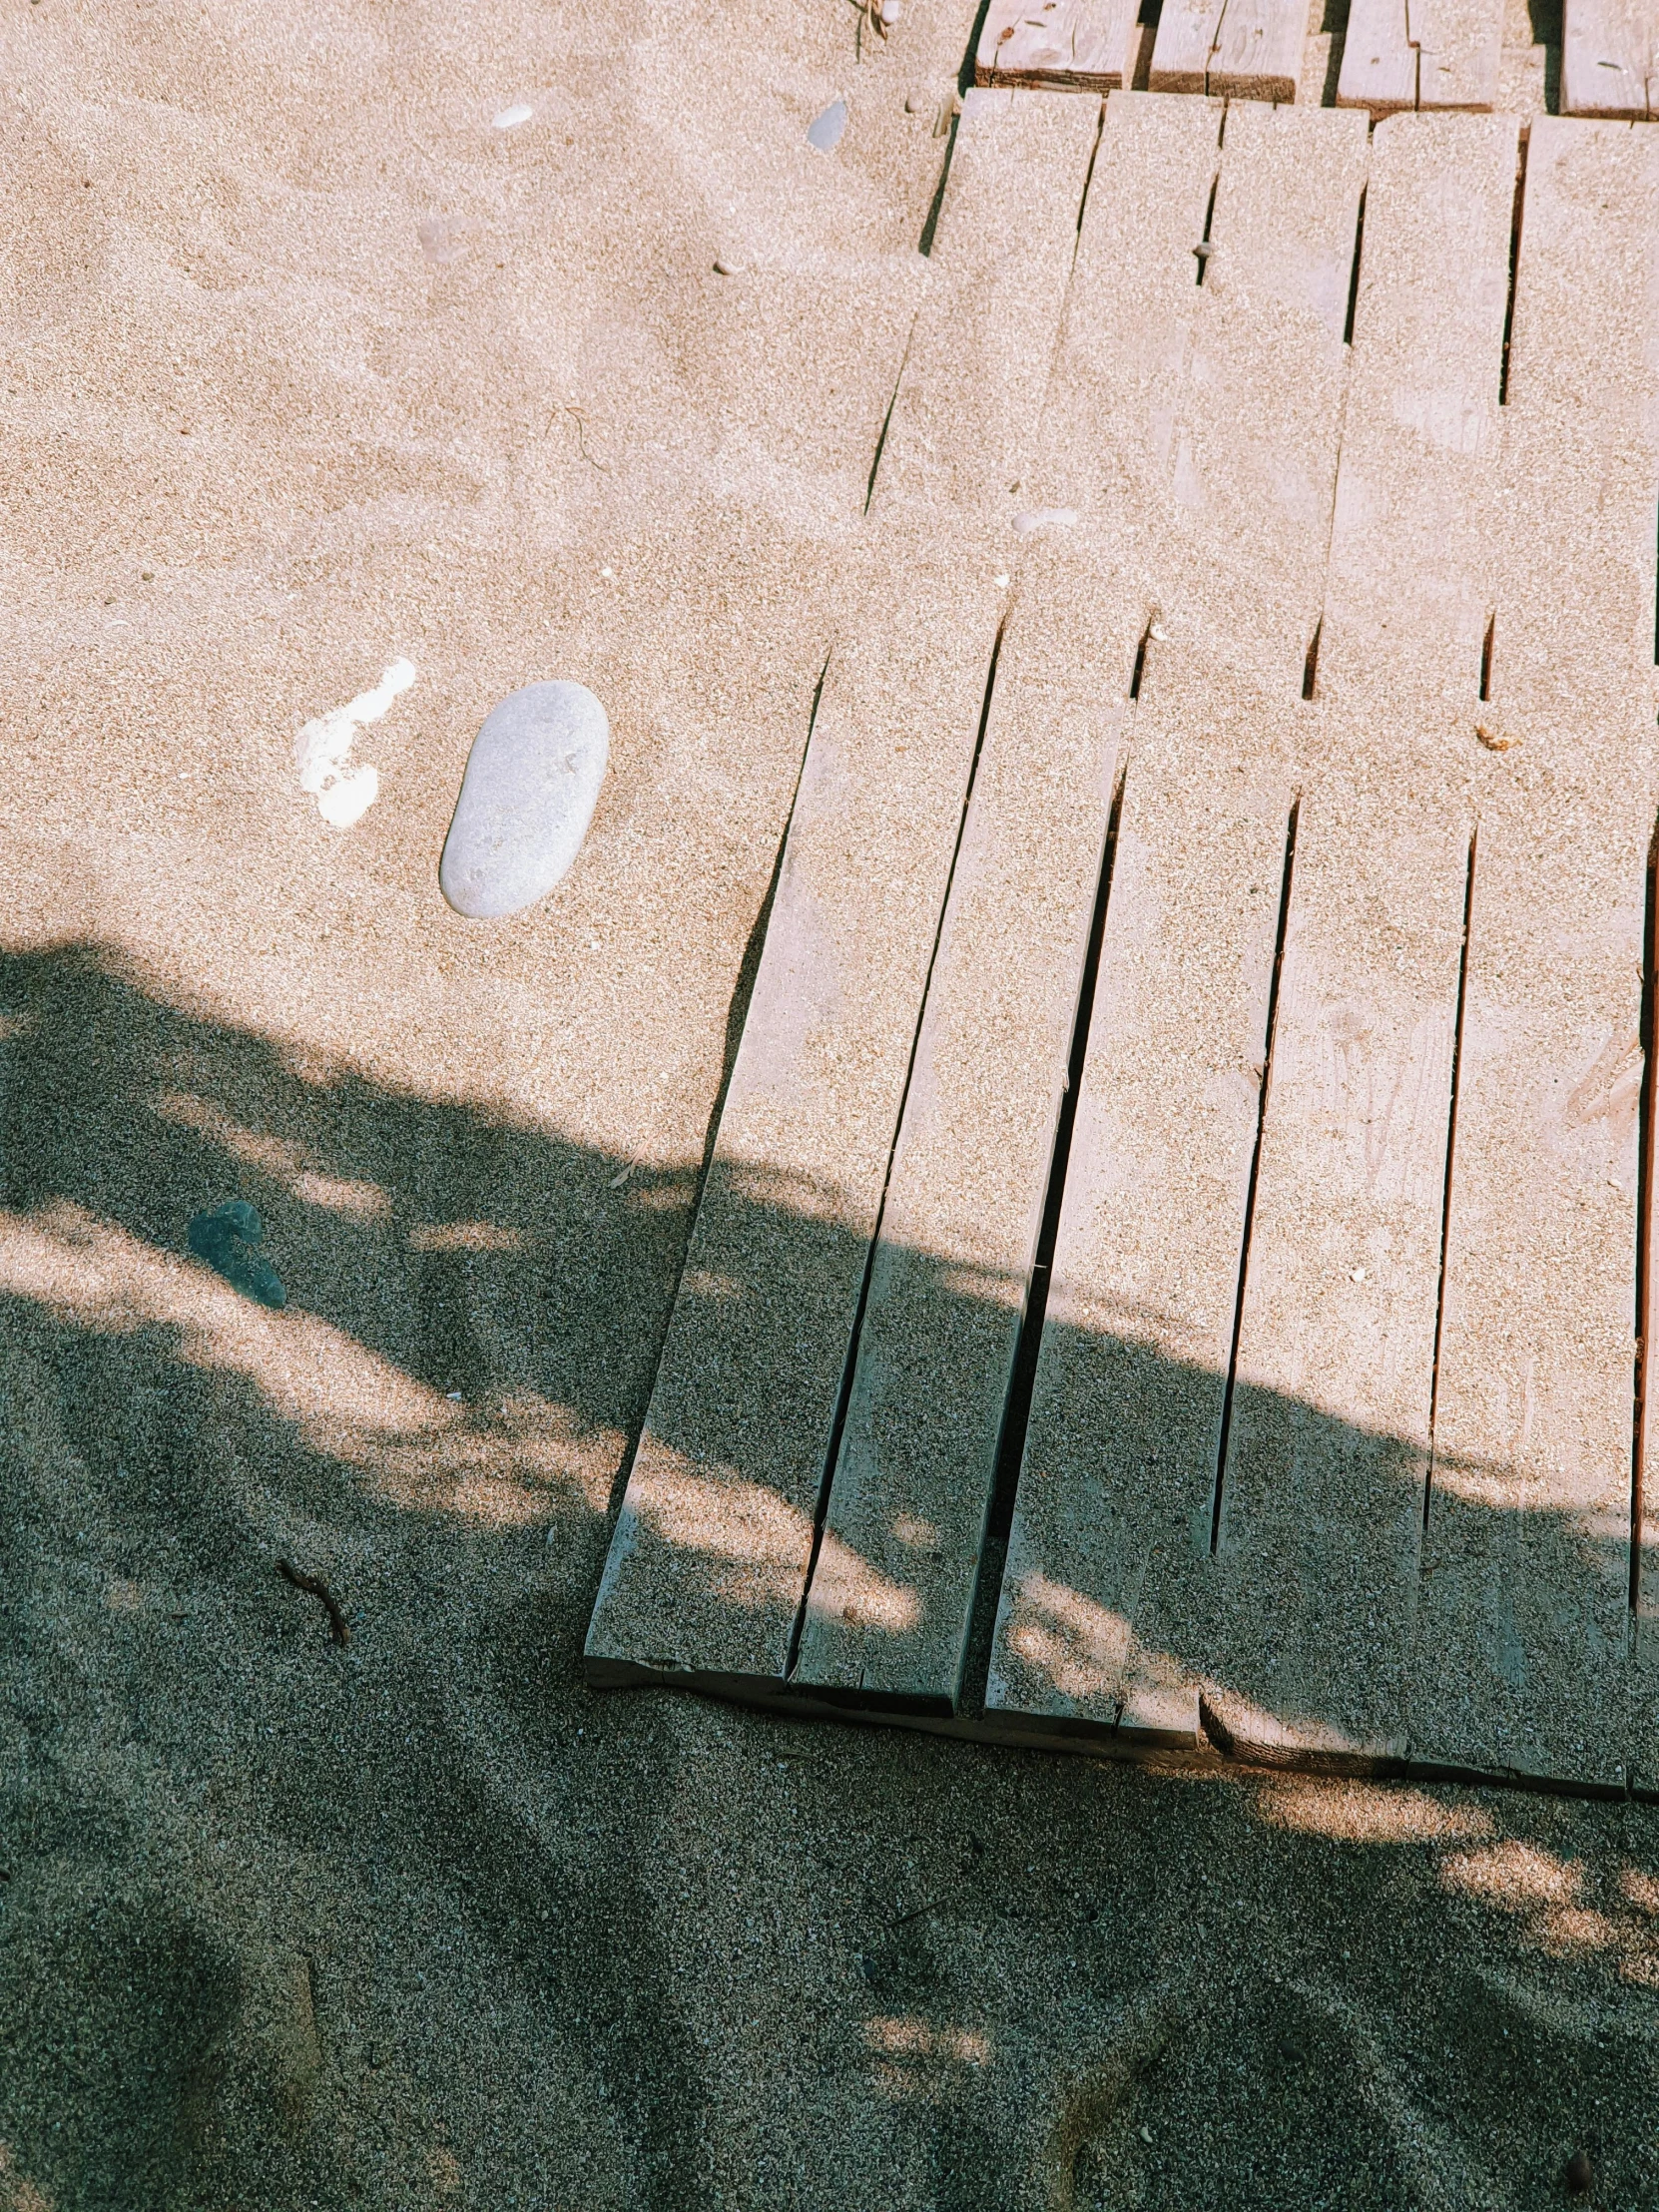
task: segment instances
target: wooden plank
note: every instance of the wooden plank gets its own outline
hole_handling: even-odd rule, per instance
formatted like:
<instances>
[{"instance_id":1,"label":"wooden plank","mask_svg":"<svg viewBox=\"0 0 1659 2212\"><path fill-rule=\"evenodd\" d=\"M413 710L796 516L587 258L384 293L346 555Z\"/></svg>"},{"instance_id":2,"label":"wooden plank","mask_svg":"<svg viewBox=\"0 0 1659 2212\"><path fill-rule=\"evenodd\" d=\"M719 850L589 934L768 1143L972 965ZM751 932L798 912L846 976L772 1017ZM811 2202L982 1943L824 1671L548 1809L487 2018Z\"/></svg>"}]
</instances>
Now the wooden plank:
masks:
<instances>
[{"instance_id":1,"label":"wooden plank","mask_svg":"<svg viewBox=\"0 0 1659 2212\"><path fill-rule=\"evenodd\" d=\"M1308 10L1302 0L1166 0L1159 19L1149 78L1150 91L1208 95L1243 100L1291 103L1297 99L1307 35Z\"/></svg>"},{"instance_id":2,"label":"wooden plank","mask_svg":"<svg viewBox=\"0 0 1659 2212\"><path fill-rule=\"evenodd\" d=\"M1654 0L1565 0L1561 77L1561 110L1566 116L1640 121L1653 118L1655 90L1659 88L1659 9Z\"/></svg>"},{"instance_id":3,"label":"wooden plank","mask_svg":"<svg viewBox=\"0 0 1659 2212\"><path fill-rule=\"evenodd\" d=\"M1035 538L1021 564L1021 612L1011 635L933 979L893 1173L817 1580L795 1680L948 1707L956 1693L1007 1381L1026 1292L1105 822L1102 782L1115 756L1117 719L1147 611L1134 562L1095 562L1067 529L1058 541ZM1169 398L1157 381L1124 374L1138 334L1117 310L1132 283L1186 314L1197 290L1191 250L1214 177L1216 117L1175 103L1113 95L1099 151L1068 329L1054 380L1032 506L1076 511L1106 436L1114 456L1159 442ZM907 1625L895 1625L892 1588L911 1595ZM1109 426L1090 402L1103 386L1113 393ZM1139 188L1127 205L1120 188L1127 171Z\"/></svg>"},{"instance_id":4,"label":"wooden plank","mask_svg":"<svg viewBox=\"0 0 1659 2212\"><path fill-rule=\"evenodd\" d=\"M1237 1751L1278 1759L1395 1760L1405 1753L1404 1686L1412 1639L1428 1456L1446 1145L1471 815L1453 817L1431 778L1412 786L1363 730L1347 773L1331 770L1344 733L1329 726L1318 749L1326 762L1299 815L1295 877L1282 973L1219 1519L1220 1629L1208 1701Z\"/></svg>"},{"instance_id":5,"label":"wooden plank","mask_svg":"<svg viewBox=\"0 0 1659 2212\"><path fill-rule=\"evenodd\" d=\"M929 297L919 313L890 415L873 487L872 516L905 502L999 514L1006 519L1028 502L1011 491L1033 446L1077 242L1078 211L1100 125L1097 103L1064 95L972 89L963 102L947 192L934 240Z\"/></svg>"},{"instance_id":6,"label":"wooden plank","mask_svg":"<svg viewBox=\"0 0 1659 2212\"><path fill-rule=\"evenodd\" d=\"M1151 93L1205 94L1208 89L1207 78L1224 0L1166 0L1158 19L1149 83Z\"/></svg>"},{"instance_id":7,"label":"wooden plank","mask_svg":"<svg viewBox=\"0 0 1659 2212\"><path fill-rule=\"evenodd\" d=\"M1146 517L1167 502L1178 396L1183 386L1192 325L1202 299L1195 249L1201 242L1219 161L1217 141L1225 111L1220 102L1167 100L1150 93L1118 92L1109 96L1077 247L1076 265L1036 462L1021 501L1075 509L1139 546Z\"/></svg>"},{"instance_id":8,"label":"wooden plank","mask_svg":"<svg viewBox=\"0 0 1659 2212\"><path fill-rule=\"evenodd\" d=\"M888 434L893 476L883 472L845 628L824 688L759 970L672 1321L589 1631L586 1664L597 1681L667 1673L729 1686L781 1678L805 1584L829 1442L962 809L1002 600L998 512L1034 438L1033 368L1052 354L1096 120L1089 103L994 93L969 95L951 186L962 194L938 229L939 280L922 315Z\"/></svg>"},{"instance_id":9,"label":"wooden plank","mask_svg":"<svg viewBox=\"0 0 1659 2212\"><path fill-rule=\"evenodd\" d=\"M1025 563L936 959L876 1249L843 1437L794 1680L954 1710L1007 1390L1029 1286L1119 752L1122 709L1143 618L1142 600L1117 574L1094 575L1086 558L1050 546Z\"/></svg>"},{"instance_id":10,"label":"wooden plank","mask_svg":"<svg viewBox=\"0 0 1659 2212\"><path fill-rule=\"evenodd\" d=\"M1200 1742L1198 1678L1214 1644L1214 1579L1209 1573L1210 1517L1258 1101L1290 803L1288 712L1217 717L1200 670L1187 682L1165 664L1162 706L1144 693L1123 807L1102 960L987 1687L987 1709L1008 1722L1089 1724L1127 1737L1192 1748Z\"/></svg>"},{"instance_id":11,"label":"wooden plank","mask_svg":"<svg viewBox=\"0 0 1659 2212\"><path fill-rule=\"evenodd\" d=\"M1500 394L1517 135L1513 118L1414 115L1385 120L1374 133L1348 406L1334 520L1318 674L1321 696L1427 710L1447 700L1470 701L1477 686L1490 610L1493 465L1500 432Z\"/></svg>"},{"instance_id":12,"label":"wooden plank","mask_svg":"<svg viewBox=\"0 0 1659 2212\"><path fill-rule=\"evenodd\" d=\"M1309 12L1304 0L1225 0L1208 65L1205 89L1212 95L1236 100L1287 103L1296 101L1303 70Z\"/></svg>"},{"instance_id":13,"label":"wooden plank","mask_svg":"<svg viewBox=\"0 0 1659 2212\"><path fill-rule=\"evenodd\" d=\"M1622 125L1540 119L1533 125L1515 298L1490 703L1476 712L1506 750L1485 755L1446 1262L1441 1372L1418 1646L1411 1687L1412 1755L1425 1763L1617 1790L1657 1751L1652 1676L1628 1673L1640 1005L1645 870L1652 826L1654 367L1659 145Z\"/></svg>"},{"instance_id":14,"label":"wooden plank","mask_svg":"<svg viewBox=\"0 0 1659 2212\"><path fill-rule=\"evenodd\" d=\"M992 0L976 54L975 83L980 86L1108 92L1132 82L1137 36L1137 0Z\"/></svg>"},{"instance_id":15,"label":"wooden plank","mask_svg":"<svg viewBox=\"0 0 1659 2212\"><path fill-rule=\"evenodd\" d=\"M1200 1682L1216 1672L1219 1581L1210 1558L1210 1528L1286 849L1305 652L1319 606L1343 407L1348 273L1368 151L1365 122L1325 111L1234 109L1215 195L1211 275L1182 299L1189 332L1180 381L1150 418L1155 459L1144 496L1161 522L1155 583L1166 638L1149 646L1099 981L988 1689L989 1707L1028 1726L1094 1724L1129 1738L1196 1745Z\"/></svg>"},{"instance_id":16,"label":"wooden plank","mask_svg":"<svg viewBox=\"0 0 1659 2212\"><path fill-rule=\"evenodd\" d=\"M1248 656L1262 681L1296 698L1321 610L1348 360L1344 340L1360 201L1368 173L1368 126L1360 115L1245 104L1231 108L1213 212L1204 285L1194 292L1185 373L1169 402L1168 486L1158 518L1157 601L1166 610L1184 603L1186 624L1200 624L1220 668Z\"/></svg>"},{"instance_id":17,"label":"wooden plank","mask_svg":"<svg viewBox=\"0 0 1659 2212\"><path fill-rule=\"evenodd\" d=\"M1365 108L1378 118L1405 111L1491 111L1497 98L1502 47L1502 0L1353 0L1337 94L1340 106Z\"/></svg>"},{"instance_id":18,"label":"wooden plank","mask_svg":"<svg viewBox=\"0 0 1659 2212\"><path fill-rule=\"evenodd\" d=\"M1630 1754L1626 1670L1632 1412L1640 954L1646 837L1634 822L1555 815L1547 782L1530 778L1485 803L1476 870L1446 1263L1440 1382L1418 1642L1410 1689L1411 1757L1427 1765L1620 1787Z\"/></svg>"}]
</instances>

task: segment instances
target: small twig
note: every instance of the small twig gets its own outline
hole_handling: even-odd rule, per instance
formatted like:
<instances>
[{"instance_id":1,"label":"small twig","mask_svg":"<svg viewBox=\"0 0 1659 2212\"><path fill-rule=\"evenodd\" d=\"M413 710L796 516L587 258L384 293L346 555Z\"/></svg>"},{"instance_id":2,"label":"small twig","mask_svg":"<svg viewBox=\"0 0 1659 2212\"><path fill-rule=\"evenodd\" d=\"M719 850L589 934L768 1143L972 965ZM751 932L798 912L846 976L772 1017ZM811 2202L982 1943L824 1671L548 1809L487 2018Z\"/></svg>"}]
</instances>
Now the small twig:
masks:
<instances>
[{"instance_id":1,"label":"small twig","mask_svg":"<svg viewBox=\"0 0 1659 2212\"><path fill-rule=\"evenodd\" d=\"M350 1628L342 1609L323 1578L306 1574L297 1569L290 1560L283 1558L276 1562L278 1573L293 1587L318 1599L327 1611L332 1639L343 1648L350 1644Z\"/></svg>"},{"instance_id":2,"label":"small twig","mask_svg":"<svg viewBox=\"0 0 1659 2212\"><path fill-rule=\"evenodd\" d=\"M941 1897L899 1916L888 1924L890 1929L896 1929L916 1920L933 1914L943 1906L945 1900Z\"/></svg>"},{"instance_id":3,"label":"small twig","mask_svg":"<svg viewBox=\"0 0 1659 2212\"><path fill-rule=\"evenodd\" d=\"M581 409L572 404L567 403L554 409L554 420L560 412L570 414L576 422L578 445L581 457L591 465L602 470L609 470L613 464L589 452L586 443L586 428L585 417Z\"/></svg>"}]
</instances>

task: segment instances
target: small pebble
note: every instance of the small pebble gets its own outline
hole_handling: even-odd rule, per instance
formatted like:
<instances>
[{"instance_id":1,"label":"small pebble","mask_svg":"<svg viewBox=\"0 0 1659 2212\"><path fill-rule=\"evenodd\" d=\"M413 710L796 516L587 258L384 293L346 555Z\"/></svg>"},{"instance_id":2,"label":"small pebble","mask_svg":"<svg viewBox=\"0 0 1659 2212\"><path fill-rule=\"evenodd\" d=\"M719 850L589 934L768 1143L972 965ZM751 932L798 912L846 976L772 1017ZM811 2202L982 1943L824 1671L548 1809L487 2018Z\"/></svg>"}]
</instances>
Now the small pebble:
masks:
<instances>
[{"instance_id":1,"label":"small pebble","mask_svg":"<svg viewBox=\"0 0 1659 2212\"><path fill-rule=\"evenodd\" d=\"M1585 2150L1579 2149L1567 2160L1563 2175L1564 2184L1569 2194L1575 2196L1586 2196L1591 2188L1594 2176L1591 2162Z\"/></svg>"},{"instance_id":2,"label":"small pebble","mask_svg":"<svg viewBox=\"0 0 1659 2212\"><path fill-rule=\"evenodd\" d=\"M879 11L881 24L889 28L895 26L901 18L901 0L883 0Z\"/></svg>"},{"instance_id":3,"label":"small pebble","mask_svg":"<svg viewBox=\"0 0 1659 2212\"><path fill-rule=\"evenodd\" d=\"M838 144L844 131L847 119L847 109L843 99L837 98L820 113L808 130L807 136L809 144L817 150L825 152L832 151Z\"/></svg>"},{"instance_id":4,"label":"small pebble","mask_svg":"<svg viewBox=\"0 0 1659 2212\"><path fill-rule=\"evenodd\" d=\"M903 110L907 115L920 116L932 111L934 103L924 92L911 92L906 97Z\"/></svg>"},{"instance_id":5,"label":"small pebble","mask_svg":"<svg viewBox=\"0 0 1659 2212\"><path fill-rule=\"evenodd\" d=\"M746 273L746 265L718 256L714 263L715 273L724 276L736 276Z\"/></svg>"},{"instance_id":6,"label":"small pebble","mask_svg":"<svg viewBox=\"0 0 1659 2212\"><path fill-rule=\"evenodd\" d=\"M271 1264L256 1248L264 1239L264 1225L257 1209L250 1202L235 1200L194 1216L187 1227L188 1248L243 1295L269 1308L279 1309L285 1307L285 1291Z\"/></svg>"},{"instance_id":7,"label":"small pebble","mask_svg":"<svg viewBox=\"0 0 1659 2212\"><path fill-rule=\"evenodd\" d=\"M532 119L534 112L532 107L522 104L515 104L496 114L493 119L493 127L499 131L508 131Z\"/></svg>"},{"instance_id":8,"label":"small pebble","mask_svg":"<svg viewBox=\"0 0 1659 2212\"><path fill-rule=\"evenodd\" d=\"M439 885L448 904L468 918L496 918L522 910L549 892L574 863L589 826L607 764L609 728L604 708L591 691L573 682L536 683L512 694L488 714L474 741L440 862Z\"/></svg>"}]
</instances>

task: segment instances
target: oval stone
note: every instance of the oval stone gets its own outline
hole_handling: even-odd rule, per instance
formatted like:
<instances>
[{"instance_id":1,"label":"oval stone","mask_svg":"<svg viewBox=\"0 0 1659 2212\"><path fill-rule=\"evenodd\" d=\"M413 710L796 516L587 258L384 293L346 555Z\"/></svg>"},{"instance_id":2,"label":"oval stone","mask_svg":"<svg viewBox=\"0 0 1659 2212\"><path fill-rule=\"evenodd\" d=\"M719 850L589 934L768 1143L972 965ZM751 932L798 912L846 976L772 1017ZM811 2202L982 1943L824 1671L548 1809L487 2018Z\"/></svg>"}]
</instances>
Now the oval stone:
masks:
<instances>
[{"instance_id":1,"label":"oval stone","mask_svg":"<svg viewBox=\"0 0 1659 2212\"><path fill-rule=\"evenodd\" d=\"M520 910L546 895L574 863L589 826L607 763L609 728L604 708L592 692L574 682L552 681L526 686L496 706L484 721L473 744L440 862L440 888L449 905L468 918L497 918Z\"/></svg>"},{"instance_id":2,"label":"oval stone","mask_svg":"<svg viewBox=\"0 0 1659 2212\"><path fill-rule=\"evenodd\" d=\"M844 99L836 98L820 113L809 128L807 135L809 144L819 151L828 152L834 150L843 134L847 120L847 109Z\"/></svg>"}]
</instances>

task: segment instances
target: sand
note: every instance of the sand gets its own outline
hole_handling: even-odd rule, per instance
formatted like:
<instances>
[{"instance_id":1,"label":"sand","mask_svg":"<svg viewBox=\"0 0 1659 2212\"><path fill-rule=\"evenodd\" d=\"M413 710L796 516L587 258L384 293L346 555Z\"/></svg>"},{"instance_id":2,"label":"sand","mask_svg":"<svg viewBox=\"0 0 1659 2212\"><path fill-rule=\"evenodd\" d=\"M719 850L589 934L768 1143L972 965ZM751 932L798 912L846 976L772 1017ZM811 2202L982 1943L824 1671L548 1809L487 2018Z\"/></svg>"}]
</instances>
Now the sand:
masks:
<instances>
[{"instance_id":1,"label":"sand","mask_svg":"<svg viewBox=\"0 0 1659 2212\"><path fill-rule=\"evenodd\" d=\"M926 272L918 255L946 144L932 134L973 28L964 0L910 0L889 47L863 44L850 6L200 5L12 0L3 23L5 905L0 927L3 1641L0 1645L0 2204L9 2212L115 2207L1544 2205L1581 2146L1610 2205L1659 2194L1659 1829L1645 1808L1253 1778L1196 1781L870 1730L790 1726L687 1698L585 1690L579 1653L626 1453L638 1432L877 438ZM511 688L555 677L591 685L612 719L611 765L583 857L549 900L505 923L466 923L438 896L436 862L472 735ZM297 734L373 689L400 658L416 680L352 741L378 792L354 827L332 828L299 784ZM258 1205L288 1306L258 1309L187 1254L190 1217L237 1197ZM832 155L804 135L836 94L850 119ZM278 1561L330 1584L349 1645Z\"/></svg>"}]
</instances>

